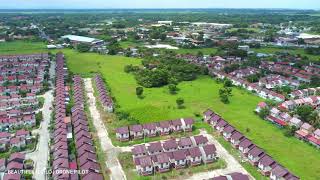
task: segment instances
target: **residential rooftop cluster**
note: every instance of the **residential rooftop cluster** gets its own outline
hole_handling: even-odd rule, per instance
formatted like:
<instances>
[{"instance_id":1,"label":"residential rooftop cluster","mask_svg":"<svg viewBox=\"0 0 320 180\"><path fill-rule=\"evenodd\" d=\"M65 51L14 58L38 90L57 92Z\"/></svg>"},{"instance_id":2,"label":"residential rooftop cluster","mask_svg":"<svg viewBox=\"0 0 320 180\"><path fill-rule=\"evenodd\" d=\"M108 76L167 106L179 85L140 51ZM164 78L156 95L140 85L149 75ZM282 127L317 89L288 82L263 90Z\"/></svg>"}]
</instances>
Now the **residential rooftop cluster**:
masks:
<instances>
[{"instance_id":1,"label":"residential rooftop cluster","mask_svg":"<svg viewBox=\"0 0 320 180\"><path fill-rule=\"evenodd\" d=\"M315 147L320 148L320 129L318 129L301 119L296 115L290 115L290 112L294 111L297 107L299 107L303 105L307 105L311 106L315 109L318 109L320 98L319 96L310 96L312 97L307 97L305 98L286 101L282 103L278 107L271 107L269 112L271 113L264 118L267 120L275 124L280 127L284 127L289 126L294 127L298 130L295 131L295 136L299 139L303 140L310 143L315 146ZM268 109L270 107L264 102L260 102L257 106L255 110L255 112L259 113L260 111L264 109Z\"/></svg>"},{"instance_id":2,"label":"residential rooftop cluster","mask_svg":"<svg viewBox=\"0 0 320 180\"><path fill-rule=\"evenodd\" d=\"M22 173L11 173L14 172L19 172L19 171L28 169L28 165L25 163L26 157L25 159L25 154L21 153L12 153L8 159L3 158L1 159L0 160L0 173L4 173L3 177L1 178L4 180L18 180L22 179L23 176Z\"/></svg>"},{"instance_id":3,"label":"residential rooftop cluster","mask_svg":"<svg viewBox=\"0 0 320 180\"><path fill-rule=\"evenodd\" d=\"M0 56L0 127L0 131L6 131L26 127L34 127L36 124L35 112L39 107L39 102L36 95L43 91L44 89L43 83L48 80L48 69L50 65L50 59L48 54L29 54L27 55L22 55Z\"/></svg>"},{"instance_id":4,"label":"residential rooftop cluster","mask_svg":"<svg viewBox=\"0 0 320 180\"><path fill-rule=\"evenodd\" d=\"M156 172L160 172L160 173L169 171L173 168L177 169L184 168L190 166L194 166L199 165L203 163L205 164L214 162L218 158L217 155L215 145L208 143L208 139L204 136L200 135L198 136L189 137L185 137L178 139L172 139L161 142L154 142L147 144L138 145L134 146L132 150L133 158L134 163L139 174L144 175L150 175Z\"/></svg>"},{"instance_id":5,"label":"residential rooftop cluster","mask_svg":"<svg viewBox=\"0 0 320 180\"><path fill-rule=\"evenodd\" d=\"M28 144L32 143L32 142L34 138L29 131L28 131L24 129L19 129L21 130L17 130L15 133L1 132L0 133L0 152L5 152L9 150L10 149L17 149L19 150L23 148Z\"/></svg>"},{"instance_id":6,"label":"residential rooftop cluster","mask_svg":"<svg viewBox=\"0 0 320 180\"><path fill-rule=\"evenodd\" d=\"M212 110L208 109L203 113L204 121L209 124L223 136L226 141L230 142L232 146L240 152L242 157L251 164L255 167L257 167L258 171L263 175L269 177L273 180L278 179L289 179L294 180L299 178L285 168L270 157L263 149L256 145L249 139L231 125L219 115Z\"/></svg>"},{"instance_id":7,"label":"residential rooftop cluster","mask_svg":"<svg viewBox=\"0 0 320 180\"><path fill-rule=\"evenodd\" d=\"M162 121L154 123L150 123L141 125L140 124L117 128L116 131L116 135L118 140L123 141L127 141L133 139L139 139L145 137L153 137L159 135L167 135L173 132L181 132L183 131L188 132L192 131L194 120L191 118L181 118L181 119Z\"/></svg>"}]
</instances>

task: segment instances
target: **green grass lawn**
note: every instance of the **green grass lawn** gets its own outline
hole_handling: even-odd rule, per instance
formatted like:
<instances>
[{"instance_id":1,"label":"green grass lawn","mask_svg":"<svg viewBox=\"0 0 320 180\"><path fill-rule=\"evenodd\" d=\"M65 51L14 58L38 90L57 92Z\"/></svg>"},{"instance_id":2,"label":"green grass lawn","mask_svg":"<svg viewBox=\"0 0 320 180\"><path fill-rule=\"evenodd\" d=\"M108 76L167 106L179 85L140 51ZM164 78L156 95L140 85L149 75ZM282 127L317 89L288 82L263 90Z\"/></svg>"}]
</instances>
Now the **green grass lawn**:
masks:
<instances>
[{"instance_id":1,"label":"green grass lawn","mask_svg":"<svg viewBox=\"0 0 320 180\"><path fill-rule=\"evenodd\" d=\"M15 41L13 42L0 42L0 54L6 54L4 55L15 54L23 54L36 53L40 53L47 52L48 51L45 44L41 42L37 42L21 41Z\"/></svg>"},{"instance_id":2,"label":"green grass lawn","mask_svg":"<svg viewBox=\"0 0 320 180\"><path fill-rule=\"evenodd\" d=\"M277 52L287 52L291 54L299 54L303 56L307 56L309 59L317 61L318 60L320 60L320 56L306 54L304 51L304 49L289 49L283 48L269 47L265 47L267 48L263 48L253 49L253 50L258 53L275 54Z\"/></svg>"},{"instance_id":3,"label":"green grass lawn","mask_svg":"<svg viewBox=\"0 0 320 180\"><path fill-rule=\"evenodd\" d=\"M320 172L320 167L313 164L320 164L320 152L313 147L294 138L288 138L284 136L282 131L273 125L260 119L252 112L261 99L243 90L233 88L233 96L230 104L226 105L220 102L218 95L218 91L221 86L209 77L203 76L192 82L184 82L179 84L180 90L177 95L170 95L166 87L160 88L144 89L145 99L138 99L135 94L135 88L138 86L133 76L123 71L124 66L128 64L141 64L139 59L116 56L105 56L89 53L81 54L71 50L64 50L67 58L67 64L72 72L88 76L92 73L100 71L106 79L111 89L113 96L115 96L119 105L119 109L128 112L142 123L184 117L192 117L208 108L211 108L220 114L233 125L251 139L279 162L303 179L318 179ZM177 109L175 100L179 97L185 98L185 109Z\"/></svg>"},{"instance_id":4,"label":"green grass lawn","mask_svg":"<svg viewBox=\"0 0 320 180\"><path fill-rule=\"evenodd\" d=\"M181 48L177 50L172 50L179 54L191 54L195 55L200 51L205 55L215 54L217 51L217 49L215 48L209 48L193 49L187 49Z\"/></svg>"}]
</instances>

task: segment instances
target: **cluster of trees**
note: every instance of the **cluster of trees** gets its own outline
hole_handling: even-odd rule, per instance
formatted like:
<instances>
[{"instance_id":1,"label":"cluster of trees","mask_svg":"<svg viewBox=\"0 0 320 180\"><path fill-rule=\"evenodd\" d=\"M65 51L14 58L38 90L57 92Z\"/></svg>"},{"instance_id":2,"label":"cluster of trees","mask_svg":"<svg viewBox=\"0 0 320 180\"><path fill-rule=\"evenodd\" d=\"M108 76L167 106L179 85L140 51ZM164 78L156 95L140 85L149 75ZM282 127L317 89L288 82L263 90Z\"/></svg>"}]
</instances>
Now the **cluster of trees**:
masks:
<instances>
[{"instance_id":1,"label":"cluster of trees","mask_svg":"<svg viewBox=\"0 0 320 180\"><path fill-rule=\"evenodd\" d=\"M221 102L226 103L224 104L228 104L230 102L229 97L233 96L232 95L232 82L228 79L224 79L223 82L223 88L220 88L219 91L219 95Z\"/></svg>"},{"instance_id":2,"label":"cluster of trees","mask_svg":"<svg viewBox=\"0 0 320 180\"><path fill-rule=\"evenodd\" d=\"M136 79L139 85L149 88L154 87L159 87L170 84L170 93L173 93L177 91L177 88L173 85L175 85L182 81L191 81L196 79L198 75L207 74L207 70L205 68L190 64L182 60L171 58L163 58L159 59L147 59L142 62L145 68L140 68L137 66L127 65L124 69L125 72L130 73L130 72L134 73Z\"/></svg>"},{"instance_id":3,"label":"cluster of trees","mask_svg":"<svg viewBox=\"0 0 320 180\"><path fill-rule=\"evenodd\" d=\"M304 105L297 107L295 111L296 114L299 115L300 118L306 122L307 122L315 127L320 127L320 118L317 111L311 106L307 105Z\"/></svg>"},{"instance_id":4,"label":"cluster of trees","mask_svg":"<svg viewBox=\"0 0 320 180\"><path fill-rule=\"evenodd\" d=\"M91 48L92 47L88 44L82 43L80 44L78 44L76 48L77 48L78 51L84 53L85 52L89 52Z\"/></svg>"},{"instance_id":5,"label":"cluster of trees","mask_svg":"<svg viewBox=\"0 0 320 180\"><path fill-rule=\"evenodd\" d=\"M306 54L315 55L320 55L320 48L313 48L309 47L304 50Z\"/></svg>"}]
</instances>

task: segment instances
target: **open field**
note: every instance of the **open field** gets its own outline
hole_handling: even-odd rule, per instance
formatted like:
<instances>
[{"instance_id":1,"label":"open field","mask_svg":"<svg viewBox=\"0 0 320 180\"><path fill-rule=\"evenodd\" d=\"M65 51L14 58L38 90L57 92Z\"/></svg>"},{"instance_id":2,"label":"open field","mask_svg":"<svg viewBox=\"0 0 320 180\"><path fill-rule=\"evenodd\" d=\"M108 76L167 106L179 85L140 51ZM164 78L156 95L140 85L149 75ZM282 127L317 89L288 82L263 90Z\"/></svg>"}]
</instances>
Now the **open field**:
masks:
<instances>
[{"instance_id":1,"label":"open field","mask_svg":"<svg viewBox=\"0 0 320 180\"><path fill-rule=\"evenodd\" d=\"M127 64L140 64L140 59L129 58L118 56L106 56L90 53L81 54L71 50L67 49L62 51L66 54L68 66L72 72L81 74L84 76L89 76L96 72L100 71L106 79L112 91L112 95L116 97L120 109L128 112L142 123L189 116L194 117L195 114L203 112L207 108L211 108L220 114L233 125L260 146L275 159L301 178L302 179L318 179L320 172L320 166L316 166L320 161L320 152L313 147L294 138L288 138L284 136L282 131L273 125L260 119L252 112L256 105L261 99L245 91L235 88L233 90L233 96L230 104L226 105L221 103L218 97L218 90L222 86L210 78L205 76L191 82L184 82L179 84L180 90L177 95L170 95L166 87L162 88L145 89L145 99L138 99L135 94L136 82L133 76L124 72L123 67ZM175 99L182 96L185 100L186 109L176 109ZM10 53L25 53L24 50L20 50L13 45ZM2 49L9 49L0 45L0 54L10 54ZM40 48L32 49L33 52L41 52L44 50ZM22 48L25 45L21 44Z\"/></svg>"},{"instance_id":2,"label":"open field","mask_svg":"<svg viewBox=\"0 0 320 180\"><path fill-rule=\"evenodd\" d=\"M38 53L47 52L46 46L44 43L40 42L33 42L19 41L16 41L12 42L0 42L0 54L23 54L34 53Z\"/></svg>"},{"instance_id":3,"label":"open field","mask_svg":"<svg viewBox=\"0 0 320 180\"><path fill-rule=\"evenodd\" d=\"M300 54L302 56L307 56L309 59L317 61L320 60L320 56L306 54L303 49L295 49L289 48L291 49L285 48L268 47L264 48L252 49L253 50L256 52L260 53L273 54L277 52L287 52L291 54Z\"/></svg>"},{"instance_id":4,"label":"open field","mask_svg":"<svg viewBox=\"0 0 320 180\"><path fill-rule=\"evenodd\" d=\"M320 163L320 152L313 147L294 138L288 138L284 136L282 131L273 125L260 119L253 112L253 110L261 99L243 90L233 88L233 96L230 104L226 105L220 102L218 95L218 91L221 86L209 77L203 77L191 82L184 82L179 84L180 90L177 95L170 95L166 87L160 88L145 89L145 99L138 99L135 94L136 82L133 76L124 72L123 67L127 64L141 64L139 59L116 56L103 56L89 53L81 54L71 50L64 50L70 70L75 73L79 73L85 76L90 76L91 73L100 71L106 79L112 91L113 96L115 96L119 105L119 109L128 112L142 123L182 117L193 117L197 114L202 112L207 108L211 108L220 114L233 125L256 143L263 148L280 163L299 176L303 179L316 179L320 173L320 167L311 165ZM184 97L186 109L177 109L175 101L177 97Z\"/></svg>"}]
</instances>

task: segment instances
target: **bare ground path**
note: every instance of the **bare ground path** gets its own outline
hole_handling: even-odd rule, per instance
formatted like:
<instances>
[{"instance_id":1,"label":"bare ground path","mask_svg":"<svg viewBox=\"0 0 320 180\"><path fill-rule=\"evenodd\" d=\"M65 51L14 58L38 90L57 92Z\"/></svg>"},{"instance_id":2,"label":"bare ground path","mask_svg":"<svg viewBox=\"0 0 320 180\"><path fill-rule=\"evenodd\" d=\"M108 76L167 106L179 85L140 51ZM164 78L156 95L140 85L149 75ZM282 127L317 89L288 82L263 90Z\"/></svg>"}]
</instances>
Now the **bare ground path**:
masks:
<instances>
[{"instance_id":1,"label":"bare ground path","mask_svg":"<svg viewBox=\"0 0 320 180\"><path fill-rule=\"evenodd\" d=\"M92 119L100 141L102 150L106 153L106 165L109 169L111 173L109 177L113 180L126 180L126 177L124 172L117 158L118 150L118 148L114 147L110 138L109 138L107 129L104 124L101 118L100 112L98 110L96 106L96 99L93 93L94 91L92 84L92 79L88 78L86 78L85 80L84 78L85 89L87 94L89 106L90 116L91 114Z\"/></svg>"}]
</instances>

